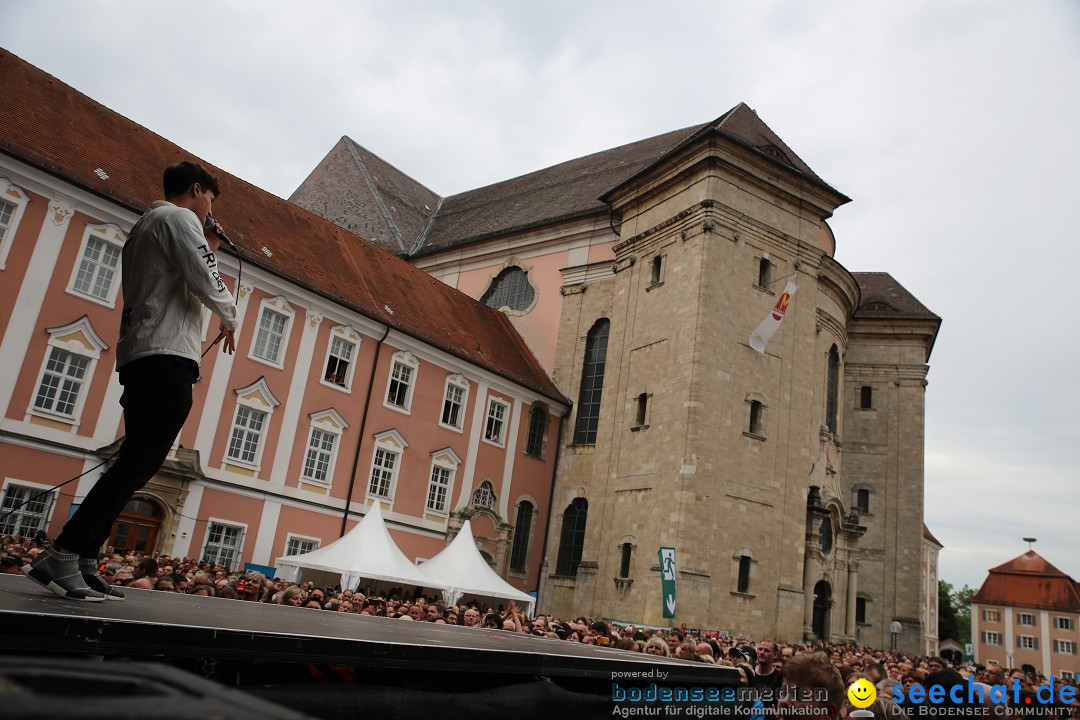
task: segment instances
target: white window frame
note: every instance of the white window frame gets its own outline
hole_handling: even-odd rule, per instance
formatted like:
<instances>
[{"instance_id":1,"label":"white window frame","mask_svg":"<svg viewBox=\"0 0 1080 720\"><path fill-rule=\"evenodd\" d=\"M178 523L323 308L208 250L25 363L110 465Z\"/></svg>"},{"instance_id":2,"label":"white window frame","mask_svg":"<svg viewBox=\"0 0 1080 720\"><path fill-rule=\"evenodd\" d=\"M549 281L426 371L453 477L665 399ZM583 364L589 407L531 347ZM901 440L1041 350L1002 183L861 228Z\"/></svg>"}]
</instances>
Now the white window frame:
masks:
<instances>
[{"instance_id":1,"label":"white window frame","mask_svg":"<svg viewBox=\"0 0 1080 720\"><path fill-rule=\"evenodd\" d=\"M300 472L300 481L328 487L332 485L340 446L341 436L348 425L339 413L334 408L310 414L311 423L304 448ZM317 452L322 453L328 452L326 475L325 479L321 480L307 475L308 458L312 448L312 441L316 432L329 435L334 439L330 451L319 448Z\"/></svg>"},{"instance_id":2,"label":"white window frame","mask_svg":"<svg viewBox=\"0 0 1080 720\"><path fill-rule=\"evenodd\" d=\"M386 388L383 394L383 405L387 408L405 414L411 414L411 406L415 391L418 382L420 362L411 352L401 351L392 355L387 380ZM390 402L390 391L393 382L401 382L393 377L399 366L404 368L408 368L410 372L410 380L406 387L404 402L400 405Z\"/></svg>"},{"instance_id":3,"label":"white window frame","mask_svg":"<svg viewBox=\"0 0 1080 720\"><path fill-rule=\"evenodd\" d=\"M112 224L88 225L85 229L78 254L66 290L69 294L109 308L115 308L117 295L121 284L122 261L119 255L126 241L126 237L120 228ZM89 261L85 256L91 240L102 243L106 247L115 249L118 254L116 265L103 297L77 288L76 284L84 262L94 262L100 270L101 265L96 261ZM98 270L93 273L93 279L98 279Z\"/></svg>"},{"instance_id":4,"label":"white window frame","mask_svg":"<svg viewBox=\"0 0 1080 720\"><path fill-rule=\"evenodd\" d=\"M1037 620L1035 614L1031 613L1024 613L1017 613L1016 622L1017 626L1030 627L1036 627ZM1027 620L1031 620L1028 623Z\"/></svg>"},{"instance_id":5,"label":"white window frame","mask_svg":"<svg viewBox=\"0 0 1080 720\"><path fill-rule=\"evenodd\" d=\"M449 514L451 500L456 483L456 474L462 460L451 448L445 448L432 453L432 462L429 474L429 481L425 495L425 512L445 516ZM433 489L436 484L435 476L437 471L445 471L446 477L445 492L442 509L432 507L431 502Z\"/></svg>"},{"instance_id":6,"label":"white window frame","mask_svg":"<svg viewBox=\"0 0 1080 720\"><path fill-rule=\"evenodd\" d=\"M1075 622L1073 618L1062 616L1055 616L1054 627L1057 630L1066 630L1070 631L1075 629Z\"/></svg>"},{"instance_id":7,"label":"white window frame","mask_svg":"<svg viewBox=\"0 0 1080 720\"><path fill-rule=\"evenodd\" d=\"M362 342L362 336L351 327L338 325L331 330L326 348L325 359L320 376L320 384L346 393L350 393L357 362L357 358ZM326 373L330 363L335 339L352 345L352 355L346 372L346 376L341 383L332 382L326 378Z\"/></svg>"},{"instance_id":8,"label":"white window frame","mask_svg":"<svg viewBox=\"0 0 1080 720\"><path fill-rule=\"evenodd\" d=\"M983 644L999 646L1002 645L1002 636L1000 632L992 631L983 631L982 636Z\"/></svg>"},{"instance_id":9,"label":"white window frame","mask_svg":"<svg viewBox=\"0 0 1080 720\"><path fill-rule=\"evenodd\" d=\"M294 556L311 552L321 547L321 539L288 532L284 548L283 556ZM290 553L289 548L294 541L298 543L313 543L313 548L302 552Z\"/></svg>"},{"instance_id":10,"label":"white window frame","mask_svg":"<svg viewBox=\"0 0 1080 720\"><path fill-rule=\"evenodd\" d=\"M1077 642L1074 640L1054 639L1054 652L1058 654L1077 655Z\"/></svg>"},{"instance_id":11,"label":"white window frame","mask_svg":"<svg viewBox=\"0 0 1080 720\"><path fill-rule=\"evenodd\" d=\"M10 478L5 478L0 493L0 517L6 515L11 509L3 506L13 487L27 491L28 495L19 499L15 504L26 503L28 498L45 491L43 498L44 506L40 515L34 513L33 517L39 517L39 524L28 537L34 537L38 531L47 528L51 523L59 490L47 485ZM17 531L21 521L26 512L26 504L19 509L15 511L3 521L6 527L9 522L13 526L10 533L0 531L0 534L20 535Z\"/></svg>"},{"instance_id":12,"label":"white window frame","mask_svg":"<svg viewBox=\"0 0 1080 720\"><path fill-rule=\"evenodd\" d=\"M274 410L280 403L270 390L264 377L260 377L254 384L235 390L237 401L226 443L223 463L240 467L249 468L259 472L262 460L267 443L268 433ZM254 461L249 461L230 455L234 435L238 428L237 422L242 408L266 414L258 435L258 439ZM241 428L246 432L248 427Z\"/></svg>"},{"instance_id":13,"label":"white window frame","mask_svg":"<svg viewBox=\"0 0 1080 720\"><path fill-rule=\"evenodd\" d=\"M511 405L506 401L494 396L489 396L485 418L483 434L483 438L484 442L501 447L505 447L507 434L509 429ZM497 437L492 438L489 429L493 419L500 423L499 430ZM501 406L503 412L501 418L497 417L493 417L493 413Z\"/></svg>"},{"instance_id":14,"label":"white window frame","mask_svg":"<svg viewBox=\"0 0 1080 720\"><path fill-rule=\"evenodd\" d=\"M999 610L984 609L982 612L983 617L982 618L984 622L1001 623L1001 611Z\"/></svg>"},{"instance_id":15,"label":"white window frame","mask_svg":"<svg viewBox=\"0 0 1080 720\"><path fill-rule=\"evenodd\" d=\"M1037 639L1035 636L1023 635L1017 635L1017 647L1021 649L1038 650L1038 645Z\"/></svg>"},{"instance_id":16,"label":"white window frame","mask_svg":"<svg viewBox=\"0 0 1080 720\"><path fill-rule=\"evenodd\" d=\"M67 325L46 330L50 337L33 388L27 413L27 420L31 415L60 421L73 427L78 428L85 403L91 387L97 363L100 359L101 353L109 348L92 327L88 317L84 315L78 320ZM47 369L54 350L86 358L88 362L82 377L71 414L37 406L37 399L46 373L55 374Z\"/></svg>"},{"instance_id":17,"label":"white window frame","mask_svg":"<svg viewBox=\"0 0 1080 720\"><path fill-rule=\"evenodd\" d=\"M404 451L409 445L402 435L395 429L391 429L374 435L375 441L371 461L366 479L366 497L369 502L379 501L393 503L396 492L396 488L404 458ZM377 469L387 469L377 463L380 456L380 450L384 458L388 455L394 455L393 467L389 468L388 489L386 496L372 493L372 477Z\"/></svg>"},{"instance_id":18,"label":"white window frame","mask_svg":"<svg viewBox=\"0 0 1080 720\"><path fill-rule=\"evenodd\" d=\"M464 420L467 408L471 385L465 377L456 373L447 376L444 388L443 402L439 409L439 426L460 433L464 432ZM443 421L443 414L452 389L461 390L461 399L459 404L458 419L458 425L448 424Z\"/></svg>"},{"instance_id":19,"label":"white window frame","mask_svg":"<svg viewBox=\"0 0 1080 720\"><path fill-rule=\"evenodd\" d=\"M260 304L248 356L252 360L279 369L284 369L284 358L287 354L288 347L296 312L294 308L281 296L264 298ZM265 315L271 311L286 318L278 353L275 358L269 358L256 354L256 349L264 332L262 321Z\"/></svg>"},{"instance_id":20,"label":"white window frame","mask_svg":"<svg viewBox=\"0 0 1080 720\"><path fill-rule=\"evenodd\" d=\"M13 184L5 177L0 177L0 200L14 206L7 224L0 236L0 271L6 269L7 258L14 242L14 238L22 219L26 206L30 200L29 195L19 187Z\"/></svg>"},{"instance_id":21,"label":"white window frame","mask_svg":"<svg viewBox=\"0 0 1080 720\"><path fill-rule=\"evenodd\" d=\"M243 570L243 550L248 528L247 524L213 517L208 517L207 522L207 528L202 547L199 554L200 561L206 559L207 548L211 545L210 539L214 526L219 525L225 528L240 530L236 547L236 565L226 565L228 570L235 572ZM215 564L222 564L219 557L211 562Z\"/></svg>"}]
</instances>

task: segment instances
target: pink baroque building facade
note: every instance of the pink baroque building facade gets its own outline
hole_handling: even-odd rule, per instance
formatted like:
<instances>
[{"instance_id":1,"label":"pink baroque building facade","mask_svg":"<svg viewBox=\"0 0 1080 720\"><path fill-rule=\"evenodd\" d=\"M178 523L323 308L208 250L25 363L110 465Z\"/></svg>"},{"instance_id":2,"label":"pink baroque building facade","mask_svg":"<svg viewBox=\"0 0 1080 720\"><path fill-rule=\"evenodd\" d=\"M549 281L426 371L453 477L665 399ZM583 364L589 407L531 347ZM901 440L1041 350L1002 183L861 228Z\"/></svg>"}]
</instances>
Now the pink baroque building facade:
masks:
<instances>
[{"instance_id":1,"label":"pink baroque building facade","mask_svg":"<svg viewBox=\"0 0 1080 720\"><path fill-rule=\"evenodd\" d=\"M392 536L411 560L432 558L469 518L479 546L495 569L521 590L537 589L561 424L569 405L508 318L360 238L204 163L220 177L223 193L214 210L241 249L218 257L242 319L235 356L212 349L204 358L191 413L164 468L131 502L113 529L112 546L242 564L273 565L274 558L326 545L344 534L375 502L380 502ZM0 63L18 91L0 114L0 408L0 533L55 535L99 476L124 432L113 356L122 305L119 253L142 210L159 196L162 168L190 155L7 53L0 53ZM217 325L204 313L204 343L212 342Z\"/></svg>"}]
</instances>

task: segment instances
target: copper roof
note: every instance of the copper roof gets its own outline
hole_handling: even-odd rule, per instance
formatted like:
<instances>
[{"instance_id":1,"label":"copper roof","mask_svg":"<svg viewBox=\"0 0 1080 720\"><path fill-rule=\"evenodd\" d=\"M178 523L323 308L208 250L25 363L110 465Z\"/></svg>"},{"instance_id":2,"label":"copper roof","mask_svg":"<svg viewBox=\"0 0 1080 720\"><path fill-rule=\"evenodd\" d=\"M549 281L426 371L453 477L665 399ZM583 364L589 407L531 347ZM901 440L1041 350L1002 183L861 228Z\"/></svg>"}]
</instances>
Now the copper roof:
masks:
<instances>
[{"instance_id":1,"label":"copper roof","mask_svg":"<svg viewBox=\"0 0 1080 720\"><path fill-rule=\"evenodd\" d=\"M214 212L241 250L244 259L336 303L562 403L566 401L503 313L493 310L450 287L360 237L187 153L180 147L103 106L46 73L6 51L0 49L0 75L5 79L6 99L0 106L0 151L140 213L161 194L162 168L183 159L193 159L219 176L223 195ZM395 177L386 187L401 183Z\"/></svg>"},{"instance_id":2,"label":"copper roof","mask_svg":"<svg viewBox=\"0 0 1080 720\"><path fill-rule=\"evenodd\" d=\"M1055 567L1035 552L1030 550L1021 556L990 570L986 580L971 600L971 604L984 604L1052 610L1075 613L1080 611L1080 586L1072 578Z\"/></svg>"}]
</instances>

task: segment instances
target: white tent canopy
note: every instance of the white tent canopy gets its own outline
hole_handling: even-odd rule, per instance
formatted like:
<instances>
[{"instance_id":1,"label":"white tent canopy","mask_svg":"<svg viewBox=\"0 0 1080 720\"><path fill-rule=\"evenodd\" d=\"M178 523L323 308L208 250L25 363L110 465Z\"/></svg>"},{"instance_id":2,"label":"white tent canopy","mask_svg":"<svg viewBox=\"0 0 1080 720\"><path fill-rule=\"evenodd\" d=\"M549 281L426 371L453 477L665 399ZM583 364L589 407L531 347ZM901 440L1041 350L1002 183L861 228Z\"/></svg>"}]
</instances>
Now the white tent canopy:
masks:
<instances>
[{"instance_id":1,"label":"white tent canopy","mask_svg":"<svg viewBox=\"0 0 1080 720\"><path fill-rule=\"evenodd\" d=\"M340 574L342 589L356 588L361 579L385 581L397 584L417 586L445 591L446 586L424 573L403 554L390 535L381 514L380 504L376 500L366 515L345 535L332 543L308 553L276 558L277 577L296 583L302 568Z\"/></svg>"},{"instance_id":2,"label":"white tent canopy","mask_svg":"<svg viewBox=\"0 0 1080 720\"><path fill-rule=\"evenodd\" d=\"M496 599L511 599L524 606L527 614L532 614L534 598L512 586L491 569L478 550L472 533L470 521L466 520L458 534L450 544L436 556L418 567L424 574L431 578L431 582L445 588L444 599L448 606L455 604L465 595Z\"/></svg>"}]
</instances>

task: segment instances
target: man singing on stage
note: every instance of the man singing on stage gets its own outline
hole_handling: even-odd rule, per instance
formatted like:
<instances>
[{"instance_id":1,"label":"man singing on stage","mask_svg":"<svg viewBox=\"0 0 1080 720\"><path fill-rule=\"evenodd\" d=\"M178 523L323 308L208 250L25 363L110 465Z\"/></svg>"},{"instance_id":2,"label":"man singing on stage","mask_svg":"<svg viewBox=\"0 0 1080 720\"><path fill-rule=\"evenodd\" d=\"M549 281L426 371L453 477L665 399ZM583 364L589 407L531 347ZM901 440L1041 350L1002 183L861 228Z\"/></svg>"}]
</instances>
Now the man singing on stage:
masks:
<instances>
[{"instance_id":1,"label":"man singing on stage","mask_svg":"<svg viewBox=\"0 0 1080 720\"><path fill-rule=\"evenodd\" d=\"M192 406L192 386L199 377L202 304L219 316L223 352L235 352L234 332L239 324L234 299L217 272L216 255L220 228L211 217L212 204L220 192L217 179L200 165L186 160L164 170L163 179L165 200L155 201L133 227L122 252L122 283L124 303L116 361L121 386L126 434L114 464L101 476L50 548L22 570L33 580L62 597L82 601L123 600L123 592L105 582L97 572L98 553L119 514L135 492L144 486L162 465Z\"/></svg>"}]
</instances>

